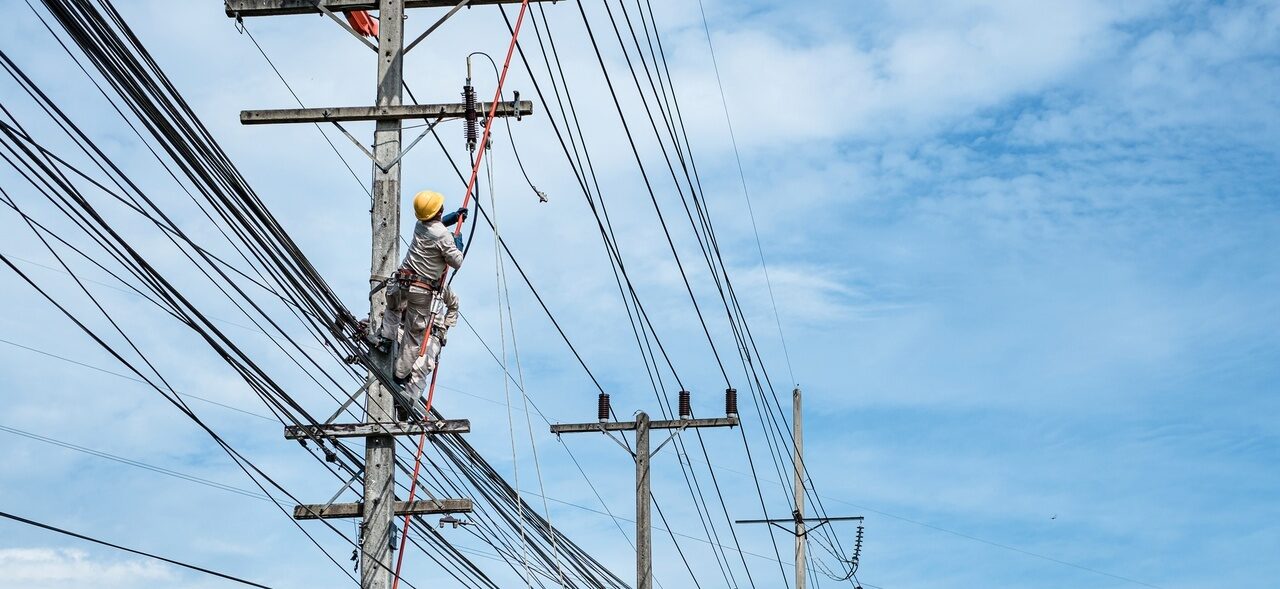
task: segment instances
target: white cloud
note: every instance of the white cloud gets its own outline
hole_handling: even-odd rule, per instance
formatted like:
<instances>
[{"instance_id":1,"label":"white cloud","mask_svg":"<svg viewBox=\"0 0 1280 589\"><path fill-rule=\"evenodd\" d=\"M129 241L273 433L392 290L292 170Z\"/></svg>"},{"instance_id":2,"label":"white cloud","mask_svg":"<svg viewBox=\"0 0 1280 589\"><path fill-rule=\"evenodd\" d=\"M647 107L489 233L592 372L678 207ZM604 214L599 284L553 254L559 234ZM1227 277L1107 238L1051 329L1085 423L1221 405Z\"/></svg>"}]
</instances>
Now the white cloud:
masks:
<instances>
[{"instance_id":1,"label":"white cloud","mask_svg":"<svg viewBox=\"0 0 1280 589\"><path fill-rule=\"evenodd\" d=\"M99 589L116 589L150 587L155 583L175 581L178 577L167 565L153 561L109 559L94 558L84 551L75 549L30 548L0 548L0 589L63 589L67 587L93 587Z\"/></svg>"},{"instance_id":2,"label":"white cloud","mask_svg":"<svg viewBox=\"0 0 1280 589\"><path fill-rule=\"evenodd\" d=\"M886 21L874 30L860 30L846 37L797 35L786 29L779 30L771 15L748 20L747 24L713 32L740 141L749 146L843 138L900 137L936 130L939 125L1050 87L1114 51L1124 37L1116 27L1152 11L1155 3L1075 2L1009 2L980 0L945 4L913 2L888 4ZM698 131L720 133L719 95L703 61L685 60L678 76L698 115L688 119L703 122ZM706 53L700 30L680 37L686 52Z\"/></svg>"}]
</instances>

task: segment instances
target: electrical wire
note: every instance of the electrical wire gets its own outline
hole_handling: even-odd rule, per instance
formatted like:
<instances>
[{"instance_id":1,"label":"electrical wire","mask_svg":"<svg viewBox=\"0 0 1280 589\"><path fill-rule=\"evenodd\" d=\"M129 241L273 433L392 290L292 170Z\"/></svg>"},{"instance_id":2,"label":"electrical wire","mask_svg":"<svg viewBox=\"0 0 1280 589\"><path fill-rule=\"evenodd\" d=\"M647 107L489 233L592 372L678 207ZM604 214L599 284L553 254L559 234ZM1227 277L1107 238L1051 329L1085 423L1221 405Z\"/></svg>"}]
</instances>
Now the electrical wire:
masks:
<instances>
[{"instance_id":1,"label":"electrical wire","mask_svg":"<svg viewBox=\"0 0 1280 589\"><path fill-rule=\"evenodd\" d=\"M286 399L283 405L275 400L271 399L264 399L271 405L273 405L273 410L278 411L289 404L289 403ZM310 418L305 418L302 422L314 422L314 420ZM304 295L308 293L304 290L300 290L298 295ZM172 301L166 300L166 304L174 302L182 302L179 300L174 300ZM468 456L467 459L472 460L477 458L474 456ZM283 396L279 398L287 399L287 396ZM223 336L219 335L217 336L220 340ZM579 554L577 557L581 558L583 555ZM205 328L202 324L202 329ZM272 392L273 395L277 392ZM236 354L238 357L239 355L237 352ZM251 371L255 369L250 368ZM261 378L258 376L254 378ZM294 254L290 253L289 256ZM250 233L245 235L251 235ZM130 254L131 257L134 254ZM342 343L340 340L338 343ZM321 290L326 290L325 288ZM328 315L327 313L324 315Z\"/></svg>"},{"instance_id":2,"label":"electrical wire","mask_svg":"<svg viewBox=\"0 0 1280 589\"><path fill-rule=\"evenodd\" d=\"M211 575L241 584L264 589L271 589L270 587L231 575L206 568L113 543L12 514L0 510L0 516L14 521L101 545L164 562L177 566Z\"/></svg>"}]
</instances>

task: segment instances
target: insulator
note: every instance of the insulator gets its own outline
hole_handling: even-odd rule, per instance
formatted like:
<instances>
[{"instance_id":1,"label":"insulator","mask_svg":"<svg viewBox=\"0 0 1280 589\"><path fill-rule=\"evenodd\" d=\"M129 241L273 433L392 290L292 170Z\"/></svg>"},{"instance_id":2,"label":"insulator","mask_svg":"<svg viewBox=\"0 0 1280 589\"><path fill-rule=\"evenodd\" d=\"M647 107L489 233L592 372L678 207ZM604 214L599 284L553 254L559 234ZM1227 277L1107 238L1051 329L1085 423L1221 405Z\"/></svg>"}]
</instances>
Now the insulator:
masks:
<instances>
[{"instance_id":1,"label":"insulator","mask_svg":"<svg viewBox=\"0 0 1280 589\"><path fill-rule=\"evenodd\" d=\"M692 418L691 401L691 393L686 390L681 390L679 393L679 415L680 419L686 420Z\"/></svg>"},{"instance_id":2,"label":"insulator","mask_svg":"<svg viewBox=\"0 0 1280 589\"><path fill-rule=\"evenodd\" d=\"M474 151L478 140L477 124L478 120L478 114L477 99L474 87L468 83L463 88L463 98L465 109L465 133L468 149L470 151Z\"/></svg>"},{"instance_id":3,"label":"insulator","mask_svg":"<svg viewBox=\"0 0 1280 589\"><path fill-rule=\"evenodd\" d=\"M598 420L602 423L608 422L610 418L610 396L606 393L600 393L598 400Z\"/></svg>"},{"instance_id":4,"label":"insulator","mask_svg":"<svg viewBox=\"0 0 1280 589\"><path fill-rule=\"evenodd\" d=\"M728 388L726 391L725 398L726 410L725 412L727 417L737 417L738 413L737 392L735 388Z\"/></svg>"}]
</instances>

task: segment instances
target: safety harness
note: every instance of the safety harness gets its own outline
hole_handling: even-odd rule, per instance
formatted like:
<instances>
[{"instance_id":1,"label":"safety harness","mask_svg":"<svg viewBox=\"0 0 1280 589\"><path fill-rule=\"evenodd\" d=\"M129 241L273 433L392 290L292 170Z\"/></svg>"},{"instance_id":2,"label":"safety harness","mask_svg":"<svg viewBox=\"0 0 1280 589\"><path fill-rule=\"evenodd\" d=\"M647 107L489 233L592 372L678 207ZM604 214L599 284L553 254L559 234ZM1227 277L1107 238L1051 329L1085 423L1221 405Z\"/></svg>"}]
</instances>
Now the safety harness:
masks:
<instances>
[{"instance_id":1,"label":"safety harness","mask_svg":"<svg viewBox=\"0 0 1280 589\"><path fill-rule=\"evenodd\" d=\"M416 287L431 292L435 292L439 290L439 285L431 283L426 281L423 276L413 271L411 268L402 266L394 273L393 278L403 288Z\"/></svg>"}]
</instances>

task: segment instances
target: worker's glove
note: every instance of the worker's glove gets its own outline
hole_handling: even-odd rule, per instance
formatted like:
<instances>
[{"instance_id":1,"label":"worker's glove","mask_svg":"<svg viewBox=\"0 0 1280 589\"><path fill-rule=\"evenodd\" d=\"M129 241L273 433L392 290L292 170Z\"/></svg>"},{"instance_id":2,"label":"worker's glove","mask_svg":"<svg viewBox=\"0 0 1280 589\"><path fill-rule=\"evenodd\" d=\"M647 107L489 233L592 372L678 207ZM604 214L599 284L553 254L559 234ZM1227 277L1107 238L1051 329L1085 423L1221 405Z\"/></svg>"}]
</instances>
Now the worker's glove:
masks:
<instances>
[{"instance_id":1,"label":"worker's glove","mask_svg":"<svg viewBox=\"0 0 1280 589\"><path fill-rule=\"evenodd\" d=\"M456 211L443 216L441 220L442 224L446 226L451 226L464 219L467 217L468 211L464 206Z\"/></svg>"},{"instance_id":2,"label":"worker's glove","mask_svg":"<svg viewBox=\"0 0 1280 589\"><path fill-rule=\"evenodd\" d=\"M464 248L464 243L462 238L459 234L454 237L454 243L456 248L461 252Z\"/></svg>"}]
</instances>

